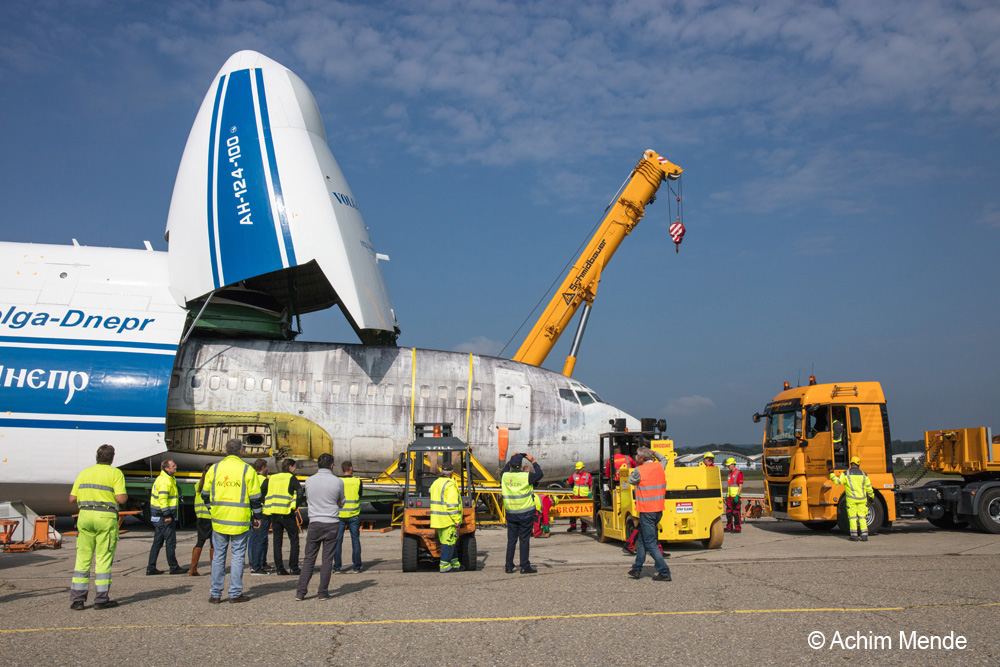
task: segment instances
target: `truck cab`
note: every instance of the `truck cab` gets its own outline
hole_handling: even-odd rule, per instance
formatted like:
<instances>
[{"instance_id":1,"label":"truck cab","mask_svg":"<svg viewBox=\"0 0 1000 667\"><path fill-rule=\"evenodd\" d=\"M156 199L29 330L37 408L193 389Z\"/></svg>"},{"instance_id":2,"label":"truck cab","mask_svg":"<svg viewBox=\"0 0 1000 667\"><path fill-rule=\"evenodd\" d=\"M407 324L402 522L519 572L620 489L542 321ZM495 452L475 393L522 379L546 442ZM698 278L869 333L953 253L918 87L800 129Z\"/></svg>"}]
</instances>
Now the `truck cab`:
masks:
<instances>
[{"instance_id":1,"label":"truck cab","mask_svg":"<svg viewBox=\"0 0 1000 667\"><path fill-rule=\"evenodd\" d=\"M851 456L860 457L862 470L868 475L876 494L868 509L869 531L873 534L896 519L894 493L895 481L891 462L889 425L884 394L878 381L846 384L817 384L813 375L808 386L792 388L788 385L767 404L763 413L753 415L754 422L765 421L765 432L763 441L766 502L770 515L776 518L799 521L816 530L828 530L839 524L846 531L846 504L843 487L829 479L830 472L840 473L848 468Z\"/></svg>"}]
</instances>

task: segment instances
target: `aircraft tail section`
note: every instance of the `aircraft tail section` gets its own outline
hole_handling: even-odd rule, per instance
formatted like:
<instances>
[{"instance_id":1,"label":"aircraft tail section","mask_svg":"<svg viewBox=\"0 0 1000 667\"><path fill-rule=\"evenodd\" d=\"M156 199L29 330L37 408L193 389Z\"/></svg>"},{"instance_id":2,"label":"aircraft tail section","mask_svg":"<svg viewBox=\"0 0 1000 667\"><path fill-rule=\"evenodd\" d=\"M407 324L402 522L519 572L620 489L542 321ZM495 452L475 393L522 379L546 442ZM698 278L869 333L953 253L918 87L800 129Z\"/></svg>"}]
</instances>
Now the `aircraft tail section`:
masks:
<instances>
[{"instance_id":1,"label":"aircraft tail section","mask_svg":"<svg viewBox=\"0 0 1000 667\"><path fill-rule=\"evenodd\" d=\"M167 224L171 284L191 307L209 296L250 290L274 299L290 314L301 314L339 305L364 343L394 343L398 330L392 305L367 228L354 197L329 148L320 112L311 91L297 75L264 55L244 50L227 60L207 93L190 133L176 178Z\"/></svg>"}]
</instances>

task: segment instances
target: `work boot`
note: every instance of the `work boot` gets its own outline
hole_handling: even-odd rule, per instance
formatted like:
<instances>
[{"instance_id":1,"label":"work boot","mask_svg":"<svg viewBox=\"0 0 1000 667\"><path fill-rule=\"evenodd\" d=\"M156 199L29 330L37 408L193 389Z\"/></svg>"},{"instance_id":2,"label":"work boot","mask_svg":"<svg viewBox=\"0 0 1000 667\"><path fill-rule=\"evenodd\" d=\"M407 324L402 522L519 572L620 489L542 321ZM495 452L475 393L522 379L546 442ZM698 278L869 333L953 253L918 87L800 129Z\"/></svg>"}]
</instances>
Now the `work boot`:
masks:
<instances>
[{"instance_id":1,"label":"work boot","mask_svg":"<svg viewBox=\"0 0 1000 667\"><path fill-rule=\"evenodd\" d=\"M868 536L866 535L862 535L859 541L866 542L868 541Z\"/></svg>"},{"instance_id":2,"label":"work boot","mask_svg":"<svg viewBox=\"0 0 1000 667\"><path fill-rule=\"evenodd\" d=\"M575 525L571 525L567 530L567 532L575 532L577 529Z\"/></svg>"},{"instance_id":3,"label":"work boot","mask_svg":"<svg viewBox=\"0 0 1000 667\"><path fill-rule=\"evenodd\" d=\"M105 609L114 608L119 605L118 601L114 600L108 600L107 602L99 603L95 603L93 608L98 610Z\"/></svg>"},{"instance_id":4,"label":"work boot","mask_svg":"<svg viewBox=\"0 0 1000 667\"><path fill-rule=\"evenodd\" d=\"M849 537L849 541L855 542L859 541L860 538L859 537L855 535L852 535Z\"/></svg>"},{"instance_id":5,"label":"work boot","mask_svg":"<svg viewBox=\"0 0 1000 667\"><path fill-rule=\"evenodd\" d=\"M71 605L70 609L75 611L84 610L85 608L84 602L80 601L74 601Z\"/></svg>"},{"instance_id":6,"label":"work boot","mask_svg":"<svg viewBox=\"0 0 1000 667\"><path fill-rule=\"evenodd\" d=\"M191 565L189 571L189 576L201 576L197 569L197 565L198 565L203 548L201 547L194 547L192 550L192 560Z\"/></svg>"},{"instance_id":7,"label":"work boot","mask_svg":"<svg viewBox=\"0 0 1000 667\"><path fill-rule=\"evenodd\" d=\"M157 575L161 575L165 572L154 567L155 568L147 568L146 573L147 576Z\"/></svg>"},{"instance_id":8,"label":"work boot","mask_svg":"<svg viewBox=\"0 0 1000 667\"><path fill-rule=\"evenodd\" d=\"M169 575L176 575L185 574L189 571L181 566L177 566L179 567L169 569Z\"/></svg>"}]
</instances>

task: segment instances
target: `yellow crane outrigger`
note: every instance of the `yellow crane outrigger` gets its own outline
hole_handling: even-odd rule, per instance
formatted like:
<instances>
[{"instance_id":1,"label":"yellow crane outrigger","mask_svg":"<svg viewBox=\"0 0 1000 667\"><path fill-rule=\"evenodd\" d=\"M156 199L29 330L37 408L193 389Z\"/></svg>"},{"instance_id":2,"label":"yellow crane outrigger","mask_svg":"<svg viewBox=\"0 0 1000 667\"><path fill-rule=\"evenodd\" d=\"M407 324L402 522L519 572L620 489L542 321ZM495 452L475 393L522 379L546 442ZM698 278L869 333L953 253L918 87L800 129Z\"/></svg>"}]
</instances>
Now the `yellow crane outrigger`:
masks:
<instances>
[{"instance_id":1,"label":"yellow crane outrigger","mask_svg":"<svg viewBox=\"0 0 1000 667\"><path fill-rule=\"evenodd\" d=\"M570 271L512 360L538 366L542 364L581 305L584 308L571 349L564 366L563 375L571 377L576 362L576 358L600 279L602 271L622 242L642 219L646 205L653 201L662 181L679 179L682 169L648 149L636 166L592 238ZM674 236L675 242L679 244L679 236Z\"/></svg>"}]
</instances>

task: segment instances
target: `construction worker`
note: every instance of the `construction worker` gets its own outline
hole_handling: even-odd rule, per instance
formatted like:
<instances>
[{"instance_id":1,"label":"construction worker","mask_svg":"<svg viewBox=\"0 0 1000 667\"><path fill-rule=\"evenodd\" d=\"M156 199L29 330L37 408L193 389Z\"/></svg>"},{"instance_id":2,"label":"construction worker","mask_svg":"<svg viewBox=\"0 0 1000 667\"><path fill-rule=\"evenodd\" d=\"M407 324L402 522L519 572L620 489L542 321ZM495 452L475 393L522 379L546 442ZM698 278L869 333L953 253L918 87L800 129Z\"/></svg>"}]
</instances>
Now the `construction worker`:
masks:
<instances>
[{"instance_id":1,"label":"construction worker","mask_svg":"<svg viewBox=\"0 0 1000 667\"><path fill-rule=\"evenodd\" d=\"M868 525L867 521L868 501L875 498L872 485L868 477L860 468L860 458L856 456L850 459L850 468L839 476L834 473L830 473L830 479L836 483L844 486L849 524L850 541L868 541Z\"/></svg>"},{"instance_id":2,"label":"construction worker","mask_svg":"<svg viewBox=\"0 0 1000 667\"><path fill-rule=\"evenodd\" d=\"M257 526L251 531L249 547L249 561L251 568L251 575L266 575L274 569L266 564L266 556L268 545L268 537L271 520L270 515L262 514ZM258 482L261 492L262 498L266 497L268 492L268 462L262 458L257 458L252 466L258 477Z\"/></svg>"},{"instance_id":3,"label":"construction worker","mask_svg":"<svg viewBox=\"0 0 1000 667\"><path fill-rule=\"evenodd\" d=\"M351 461L345 460L341 465L343 474L340 478L344 485L345 503L339 514L340 520L340 527L334 552L333 571L336 575L341 572L342 560L342 550L345 534L349 530L352 542L352 569L347 571L354 573L361 573L362 567L360 537L360 499L363 492L363 482L358 478L353 476L353 466Z\"/></svg>"},{"instance_id":4,"label":"construction worker","mask_svg":"<svg viewBox=\"0 0 1000 667\"><path fill-rule=\"evenodd\" d=\"M671 581L670 571L659 548L658 527L665 505L666 483L665 469L668 459L647 447L640 447L637 452L638 465L629 476L628 481L634 488L636 507L639 513L639 538L636 544L636 559L627 576L639 580L647 553L652 557L657 573L652 579L656 581Z\"/></svg>"},{"instance_id":5,"label":"construction worker","mask_svg":"<svg viewBox=\"0 0 1000 667\"><path fill-rule=\"evenodd\" d=\"M124 477L120 470L111 466L116 452L111 445L103 444L96 451L96 465L84 469L78 476L72 488L69 501L77 504L79 512L77 523L77 552L70 593L72 610L83 610L88 596L91 564L94 560L95 609L104 609L118 606L118 601L110 600L111 568L118 540L118 505L127 501Z\"/></svg>"},{"instance_id":6,"label":"construction worker","mask_svg":"<svg viewBox=\"0 0 1000 667\"><path fill-rule=\"evenodd\" d=\"M533 488L543 477L542 469L531 454L515 453L504 467L501 476L501 486L507 525L507 546L505 564L505 572L511 575L514 571L514 555L516 548L520 548L520 573L525 574L537 573L537 569L531 566L529 555L529 544L535 511L533 496Z\"/></svg>"},{"instance_id":7,"label":"construction worker","mask_svg":"<svg viewBox=\"0 0 1000 667\"><path fill-rule=\"evenodd\" d=\"M430 489L430 527L436 529L441 551L438 571L443 572L460 571L460 562L455 552L458 534L458 526L462 523L463 517L462 503L458 486L453 477L453 465L449 462L444 462L439 465L439 476L433 483Z\"/></svg>"},{"instance_id":8,"label":"construction worker","mask_svg":"<svg viewBox=\"0 0 1000 667\"><path fill-rule=\"evenodd\" d=\"M727 489L725 501L727 524L724 532L741 533L741 502L742 488L744 480L742 472L736 470L736 462L734 458L730 457L725 462L729 472L727 480Z\"/></svg>"},{"instance_id":9,"label":"construction worker","mask_svg":"<svg viewBox=\"0 0 1000 667\"><path fill-rule=\"evenodd\" d=\"M201 576L197 569L204 544L208 541L210 548L210 562L215 550L211 548L212 540L212 530L211 513L201 494L204 483L205 475L212 464L210 463L204 466L203 473L196 486L194 504L196 517L197 537L196 545L192 548L192 559L189 571L189 576Z\"/></svg>"},{"instance_id":10,"label":"construction worker","mask_svg":"<svg viewBox=\"0 0 1000 667\"><path fill-rule=\"evenodd\" d=\"M834 418L831 427L831 435L833 450L835 454L835 459L845 454L844 449L844 424L840 419Z\"/></svg>"},{"instance_id":11,"label":"construction worker","mask_svg":"<svg viewBox=\"0 0 1000 667\"><path fill-rule=\"evenodd\" d=\"M296 464L293 459L287 458L282 463L282 472L276 474L267 478L267 491L264 497L263 512L273 528L273 550L275 571L279 575L299 575L299 531L295 513L298 500L302 497L301 483L294 475ZM282 553L283 549L283 537L286 533L290 542L289 569L285 569Z\"/></svg>"},{"instance_id":12,"label":"construction worker","mask_svg":"<svg viewBox=\"0 0 1000 667\"><path fill-rule=\"evenodd\" d=\"M188 571L179 566L176 556L176 522L178 517L179 493L175 478L177 467L173 460L168 459L161 462L161 472L152 485L150 503L150 519L154 526L154 536L147 563L146 575L159 575L164 573L156 567L160 548L166 545L166 557L170 575L182 574Z\"/></svg>"},{"instance_id":13,"label":"construction worker","mask_svg":"<svg viewBox=\"0 0 1000 667\"><path fill-rule=\"evenodd\" d=\"M548 494L540 494L534 493L536 513L533 527L532 536L536 538L546 538L550 537L550 513L553 503L552 496Z\"/></svg>"},{"instance_id":14,"label":"construction worker","mask_svg":"<svg viewBox=\"0 0 1000 667\"><path fill-rule=\"evenodd\" d=\"M571 485L573 489L573 494L572 498L592 498L592 478L591 474L585 471L583 462L577 462L575 465L575 472L566 481L567 485ZM577 517L574 516L570 518L570 525L566 532L572 532L576 531ZM585 534L588 529L588 525L585 519L580 519L582 526L581 533Z\"/></svg>"},{"instance_id":15,"label":"construction worker","mask_svg":"<svg viewBox=\"0 0 1000 667\"><path fill-rule=\"evenodd\" d=\"M613 454L606 464L605 476L610 479L613 473L615 482L619 480L620 470L623 465L629 468L635 468L635 461L631 456L622 453L621 446L613 446Z\"/></svg>"},{"instance_id":16,"label":"construction worker","mask_svg":"<svg viewBox=\"0 0 1000 667\"><path fill-rule=\"evenodd\" d=\"M221 461L211 466L206 473L202 490L202 498L209 506L212 519L214 554L212 560L211 576L210 603L217 604L221 602L222 589L225 582L226 558L231 544L232 552L230 571L229 603L246 602L251 598L243 592L242 578L250 528L259 527L262 514L262 497L257 473L241 459L242 443L233 438L225 446L227 456Z\"/></svg>"},{"instance_id":17,"label":"construction worker","mask_svg":"<svg viewBox=\"0 0 1000 667\"><path fill-rule=\"evenodd\" d=\"M703 456L703 461L698 465L706 467L715 467L715 462L714 460L715 456L713 452L706 452Z\"/></svg>"}]
</instances>

